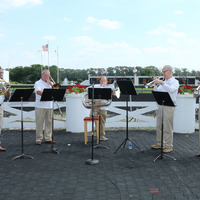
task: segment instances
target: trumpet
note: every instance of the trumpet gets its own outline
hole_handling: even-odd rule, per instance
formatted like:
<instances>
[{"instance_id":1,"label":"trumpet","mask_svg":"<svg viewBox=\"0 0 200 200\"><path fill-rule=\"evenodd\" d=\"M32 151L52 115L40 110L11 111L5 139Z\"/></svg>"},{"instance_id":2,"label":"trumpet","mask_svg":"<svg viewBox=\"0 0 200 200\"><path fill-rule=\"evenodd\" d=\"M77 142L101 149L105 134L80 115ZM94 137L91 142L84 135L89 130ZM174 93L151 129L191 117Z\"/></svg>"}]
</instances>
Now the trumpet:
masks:
<instances>
[{"instance_id":1,"label":"trumpet","mask_svg":"<svg viewBox=\"0 0 200 200\"><path fill-rule=\"evenodd\" d=\"M198 94L198 92L200 89L200 85L194 90L194 94Z\"/></svg>"},{"instance_id":2,"label":"trumpet","mask_svg":"<svg viewBox=\"0 0 200 200\"><path fill-rule=\"evenodd\" d=\"M152 87L156 86L155 85L154 81L155 83L155 80L158 80L156 79L154 79L154 80L150 82L145 85L145 88ZM158 78L160 81L160 77Z\"/></svg>"},{"instance_id":3,"label":"trumpet","mask_svg":"<svg viewBox=\"0 0 200 200\"><path fill-rule=\"evenodd\" d=\"M61 87L62 86L58 83L55 83L55 82L51 76L50 77L50 78L53 83L53 84L52 88L55 89L60 89Z\"/></svg>"},{"instance_id":4,"label":"trumpet","mask_svg":"<svg viewBox=\"0 0 200 200\"><path fill-rule=\"evenodd\" d=\"M155 83L154 85L154 80L150 82L145 85L146 88L150 87L154 87Z\"/></svg>"}]
</instances>

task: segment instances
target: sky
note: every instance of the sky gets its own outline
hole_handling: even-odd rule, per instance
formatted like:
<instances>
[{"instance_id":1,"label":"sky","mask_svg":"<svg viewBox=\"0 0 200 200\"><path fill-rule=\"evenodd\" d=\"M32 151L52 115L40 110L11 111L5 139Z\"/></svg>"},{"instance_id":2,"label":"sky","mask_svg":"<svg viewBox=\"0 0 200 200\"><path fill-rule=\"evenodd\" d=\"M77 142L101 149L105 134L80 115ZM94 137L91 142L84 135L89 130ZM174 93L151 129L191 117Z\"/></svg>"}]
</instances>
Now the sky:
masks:
<instances>
[{"instance_id":1,"label":"sky","mask_svg":"<svg viewBox=\"0 0 200 200\"><path fill-rule=\"evenodd\" d=\"M154 66L160 69L167 64L177 68L187 68L189 71L194 70L200 70L200 1L198 0L72 0L0 0L0 65L4 68L13 68L19 66L29 66L33 64L56 65L60 68L80 69L97 68L105 68L119 66L141 67ZM48 44L49 52L42 51L42 46Z\"/></svg>"}]
</instances>

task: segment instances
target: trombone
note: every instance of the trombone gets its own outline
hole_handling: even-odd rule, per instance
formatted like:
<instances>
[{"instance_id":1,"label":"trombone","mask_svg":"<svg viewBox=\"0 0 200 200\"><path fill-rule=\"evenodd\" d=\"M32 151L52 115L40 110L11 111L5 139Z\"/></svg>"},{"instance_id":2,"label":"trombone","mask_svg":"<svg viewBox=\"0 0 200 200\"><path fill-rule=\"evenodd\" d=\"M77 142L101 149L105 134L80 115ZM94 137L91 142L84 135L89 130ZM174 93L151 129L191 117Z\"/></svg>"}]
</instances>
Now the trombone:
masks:
<instances>
[{"instance_id":1,"label":"trombone","mask_svg":"<svg viewBox=\"0 0 200 200\"><path fill-rule=\"evenodd\" d=\"M58 83L55 83L55 82L51 76L50 77L50 78L53 83L53 84L52 88L55 89L60 89L61 87L62 86Z\"/></svg>"},{"instance_id":2,"label":"trombone","mask_svg":"<svg viewBox=\"0 0 200 200\"><path fill-rule=\"evenodd\" d=\"M58 83L55 83L55 82L51 76L50 77L50 78L53 84L52 89L60 89L61 87L62 86ZM55 101L56 104L62 117L63 117L63 114L59 106L57 101Z\"/></svg>"}]
</instances>

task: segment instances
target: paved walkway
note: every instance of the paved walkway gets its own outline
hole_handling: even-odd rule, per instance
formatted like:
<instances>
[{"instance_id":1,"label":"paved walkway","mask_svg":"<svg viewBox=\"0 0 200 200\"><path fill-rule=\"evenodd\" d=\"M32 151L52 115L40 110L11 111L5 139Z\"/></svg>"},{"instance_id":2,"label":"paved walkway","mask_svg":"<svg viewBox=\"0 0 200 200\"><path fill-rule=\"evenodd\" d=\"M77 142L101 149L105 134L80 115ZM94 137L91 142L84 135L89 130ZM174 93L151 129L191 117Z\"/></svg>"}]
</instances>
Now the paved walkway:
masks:
<instances>
[{"instance_id":1,"label":"paved walkway","mask_svg":"<svg viewBox=\"0 0 200 200\"><path fill-rule=\"evenodd\" d=\"M92 158L91 149L91 141L88 145L84 145L84 139L83 134L66 133L65 130L54 131L55 146L61 154L47 153L43 153L43 151L51 151L51 145L43 143L41 146L35 145L35 131L24 131L24 153L33 156L35 159L20 159L12 160L13 157L21 154L21 132L17 130L7 131L3 130L3 146L7 147L7 152L0 152L0 199L3 200L121 200L165 200L193 200L200 199L200 158L194 157L198 150L198 132L190 135L174 134L174 151L168 155L174 156L177 160L172 159L164 156L164 159L154 161L156 155L160 154L160 150L153 150L149 147L155 143L155 131L146 131L142 130L136 131L129 130L129 138L138 146L143 149L143 153L135 146L130 150L126 147L114 153L119 146L124 141L126 135L126 131L109 131L106 134L110 141L100 143L110 148L108 149L94 149L93 159L98 159L99 163L95 165L86 165L85 161Z\"/></svg>"}]
</instances>

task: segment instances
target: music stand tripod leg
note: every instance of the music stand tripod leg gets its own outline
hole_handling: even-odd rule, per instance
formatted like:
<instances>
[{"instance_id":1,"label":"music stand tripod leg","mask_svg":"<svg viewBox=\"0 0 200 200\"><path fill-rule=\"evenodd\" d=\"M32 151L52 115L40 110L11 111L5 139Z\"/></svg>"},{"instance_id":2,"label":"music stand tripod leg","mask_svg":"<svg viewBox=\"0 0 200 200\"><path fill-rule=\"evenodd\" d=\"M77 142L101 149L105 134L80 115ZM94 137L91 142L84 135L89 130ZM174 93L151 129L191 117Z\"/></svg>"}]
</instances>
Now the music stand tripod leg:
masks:
<instances>
[{"instance_id":1,"label":"music stand tripod leg","mask_svg":"<svg viewBox=\"0 0 200 200\"><path fill-rule=\"evenodd\" d=\"M118 153L116 152L122 147L120 146L124 145L123 148L125 148L126 142L126 140L124 140L116 150L114 153Z\"/></svg>"},{"instance_id":2,"label":"music stand tripod leg","mask_svg":"<svg viewBox=\"0 0 200 200\"><path fill-rule=\"evenodd\" d=\"M144 151L138 146L130 139L128 139L137 149L138 147L138 151L139 149L142 153Z\"/></svg>"},{"instance_id":3,"label":"music stand tripod leg","mask_svg":"<svg viewBox=\"0 0 200 200\"><path fill-rule=\"evenodd\" d=\"M117 149L114 153L115 153L119 150L122 145L123 145L123 148L125 148L126 142L129 141L134 145L142 152L144 151L140 148L134 143L129 139L128 132L128 96L127 94L126 107L126 138L125 139Z\"/></svg>"},{"instance_id":4,"label":"music stand tripod leg","mask_svg":"<svg viewBox=\"0 0 200 200\"><path fill-rule=\"evenodd\" d=\"M33 159L33 157L29 155L24 154L23 138L23 97L21 97L21 155L16 156L11 160L15 160L19 158L28 158Z\"/></svg>"}]
</instances>

